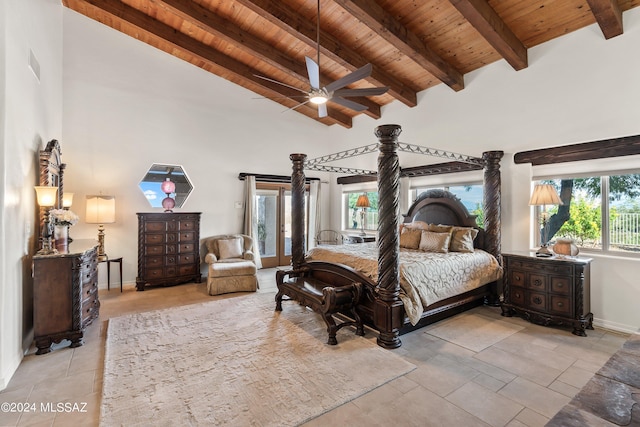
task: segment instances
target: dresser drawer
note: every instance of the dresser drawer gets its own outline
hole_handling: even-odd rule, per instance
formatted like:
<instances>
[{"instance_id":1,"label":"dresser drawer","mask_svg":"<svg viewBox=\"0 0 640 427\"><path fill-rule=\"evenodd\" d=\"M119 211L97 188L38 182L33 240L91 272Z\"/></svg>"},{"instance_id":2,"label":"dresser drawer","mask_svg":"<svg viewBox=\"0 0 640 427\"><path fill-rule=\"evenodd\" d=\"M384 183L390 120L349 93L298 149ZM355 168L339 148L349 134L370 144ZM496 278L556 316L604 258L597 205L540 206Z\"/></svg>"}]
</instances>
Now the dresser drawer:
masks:
<instances>
[{"instance_id":1,"label":"dresser drawer","mask_svg":"<svg viewBox=\"0 0 640 427\"><path fill-rule=\"evenodd\" d=\"M527 287L533 290L540 292L547 292L547 276L543 275L530 273L527 282Z\"/></svg>"},{"instance_id":2,"label":"dresser drawer","mask_svg":"<svg viewBox=\"0 0 640 427\"><path fill-rule=\"evenodd\" d=\"M165 246L163 245L157 245L153 244L155 245L145 245L144 248L144 254L148 256L159 255L163 255L165 252Z\"/></svg>"},{"instance_id":3,"label":"dresser drawer","mask_svg":"<svg viewBox=\"0 0 640 427\"><path fill-rule=\"evenodd\" d=\"M147 269L151 268L160 267L164 265L164 257L162 256L147 256L149 257L145 257L145 265Z\"/></svg>"},{"instance_id":4,"label":"dresser drawer","mask_svg":"<svg viewBox=\"0 0 640 427\"><path fill-rule=\"evenodd\" d=\"M572 306L570 298L552 295L550 297L550 309L549 307L550 312L554 312L558 314L568 316L572 316L573 314Z\"/></svg>"},{"instance_id":5,"label":"dresser drawer","mask_svg":"<svg viewBox=\"0 0 640 427\"><path fill-rule=\"evenodd\" d=\"M572 295L571 277L551 277L550 280L551 284L550 291L553 293L565 295Z\"/></svg>"},{"instance_id":6,"label":"dresser drawer","mask_svg":"<svg viewBox=\"0 0 640 427\"><path fill-rule=\"evenodd\" d=\"M514 269L509 272L509 282L511 286L520 286L524 287L525 286L525 282L526 274L523 270Z\"/></svg>"},{"instance_id":7,"label":"dresser drawer","mask_svg":"<svg viewBox=\"0 0 640 427\"><path fill-rule=\"evenodd\" d=\"M195 237L195 233L193 232L182 232L179 234L179 238L180 242L193 242Z\"/></svg>"},{"instance_id":8,"label":"dresser drawer","mask_svg":"<svg viewBox=\"0 0 640 427\"><path fill-rule=\"evenodd\" d=\"M528 291L525 291L525 301L526 301L525 305L532 309L539 311L547 311L547 295L544 293Z\"/></svg>"},{"instance_id":9,"label":"dresser drawer","mask_svg":"<svg viewBox=\"0 0 640 427\"><path fill-rule=\"evenodd\" d=\"M195 260L195 257L193 253L189 254L180 254L178 257L178 263L181 264L194 264Z\"/></svg>"},{"instance_id":10,"label":"dresser drawer","mask_svg":"<svg viewBox=\"0 0 640 427\"><path fill-rule=\"evenodd\" d=\"M144 241L145 245L157 245L165 243L166 239L166 234L164 233L149 233L144 236Z\"/></svg>"},{"instance_id":11,"label":"dresser drawer","mask_svg":"<svg viewBox=\"0 0 640 427\"><path fill-rule=\"evenodd\" d=\"M179 230L182 231L192 231L196 230L196 221L194 220L181 220L179 223Z\"/></svg>"},{"instance_id":12,"label":"dresser drawer","mask_svg":"<svg viewBox=\"0 0 640 427\"><path fill-rule=\"evenodd\" d=\"M196 266L192 265L181 265L180 267L179 265L178 275L182 276L184 275L188 275L195 274L196 272Z\"/></svg>"},{"instance_id":13,"label":"dresser drawer","mask_svg":"<svg viewBox=\"0 0 640 427\"><path fill-rule=\"evenodd\" d=\"M144 231L147 233L159 232L163 232L167 230L167 226L165 221L146 221L144 225Z\"/></svg>"},{"instance_id":14,"label":"dresser drawer","mask_svg":"<svg viewBox=\"0 0 640 427\"><path fill-rule=\"evenodd\" d=\"M178 247L178 252L181 253L194 253L195 245L194 243L180 243Z\"/></svg>"},{"instance_id":15,"label":"dresser drawer","mask_svg":"<svg viewBox=\"0 0 640 427\"><path fill-rule=\"evenodd\" d=\"M509 297L510 301L509 302L520 306L524 306L525 304L525 292L523 288L517 287L511 287Z\"/></svg>"}]
</instances>

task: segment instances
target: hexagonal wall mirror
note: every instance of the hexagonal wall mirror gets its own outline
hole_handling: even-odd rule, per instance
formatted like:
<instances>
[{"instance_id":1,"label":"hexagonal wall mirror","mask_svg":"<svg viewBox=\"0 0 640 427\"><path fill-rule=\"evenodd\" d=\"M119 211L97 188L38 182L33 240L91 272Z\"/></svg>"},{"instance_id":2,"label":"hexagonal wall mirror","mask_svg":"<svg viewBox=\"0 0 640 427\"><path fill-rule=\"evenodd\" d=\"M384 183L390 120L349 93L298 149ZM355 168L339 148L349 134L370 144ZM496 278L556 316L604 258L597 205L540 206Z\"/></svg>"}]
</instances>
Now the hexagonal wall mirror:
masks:
<instances>
[{"instance_id":1,"label":"hexagonal wall mirror","mask_svg":"<svg viewBox=\"0 0 640 427\"><path fill-rule=\"evenodd\" d=\"M183 167L179 165L157 164L153 164L148 171L139 184L139 187L153 208L163 208L162 201L167 197L172 197L175 201L175 208L179 208L183 206L186 200L192 191L193 187ZM168 194L163 192L161 185L168 179L175 184L175 188L174 192Z\"/></svg>"}]
</instances>

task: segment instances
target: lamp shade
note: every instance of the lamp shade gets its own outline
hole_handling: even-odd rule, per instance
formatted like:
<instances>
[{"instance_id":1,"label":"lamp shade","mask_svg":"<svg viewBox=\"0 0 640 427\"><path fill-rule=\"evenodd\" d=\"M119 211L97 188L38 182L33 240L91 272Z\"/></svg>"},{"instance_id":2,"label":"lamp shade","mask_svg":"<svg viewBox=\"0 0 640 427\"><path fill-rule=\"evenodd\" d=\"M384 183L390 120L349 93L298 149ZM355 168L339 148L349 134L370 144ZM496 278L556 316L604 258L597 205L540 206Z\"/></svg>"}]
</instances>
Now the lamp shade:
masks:
<instances>
[{"instance_id":1,"label":"lamp shade","mask_svg":"<svg viewBox=\"0 0 640 427\"><path fill-rule=\"evenodd\" d=\"M537 184L535 186L528 205L536 206L543 205L562 205L563 203L556 192L555 187L551 184Z\"/></svg>"},{"instance_id":2,"label":"lamp shade","mask_svg":"<svg viewBox=\"0 0 640 427\"><path fill-rule=\"evenodd\" d=\"M87 197L86 206L86 216L85 220L87 223L102 224L115 222L115 196L96 195L92 195Z\"/></svg>"},{"instance_id":3,"label":"lamp shade","mask_svg":"<svg viewBox=\"0 0 640 427\"><path fill-rule=\"evenodd\" d=\"M363 194L359 196L356 202L356 207L361 208L366 208L370 207L370 202L366 194Z\"/></svg>"},{"instance_id":4,"label":"lamp shade","mask_svg":"<svg viewBox=\"0 0 640 427\"><path fill-rule=\"evenodd\" d=\"M72 206L74 193L63 193L63 208L69 208Z\"/></svg>"},{"instance_id":5,"label":"lamp shade","mask_svg":"<svg viewBox=\"0 0 640 427\"><path fill-rule=\"evenodd\" d=\"M56 196L58 188L51 186L35 186L35 190L37 195L37 200L38 204L42 207L51 207L55 206L56 202Z\"/></svg>"}]
</instances>

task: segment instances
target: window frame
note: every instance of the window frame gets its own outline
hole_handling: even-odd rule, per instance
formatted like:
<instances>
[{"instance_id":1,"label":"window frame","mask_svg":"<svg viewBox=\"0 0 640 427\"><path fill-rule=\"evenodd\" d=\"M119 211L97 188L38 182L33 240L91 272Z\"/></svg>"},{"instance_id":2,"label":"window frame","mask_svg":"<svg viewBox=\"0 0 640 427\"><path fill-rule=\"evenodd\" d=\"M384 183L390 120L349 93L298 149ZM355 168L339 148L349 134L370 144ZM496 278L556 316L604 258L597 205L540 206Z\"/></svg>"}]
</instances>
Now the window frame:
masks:
<instances>
[{"instance_id":1,"label":"window frame","mask_svg":"<svg viewBox=\"0 0 640 427\"><path fill-rule=\"evenodd\" d=\"M600 178L600 201L601 223L600 248L596 248L584 246L579 246L580 253L597 254L640 259L640 252L617 250L611 250L610 203L610 177L636 174L640 174L640 170L634 170L625 169L620 171L610 170L590 173L580 172L573 174L550 174L548 173L543 176L534 176L531 181L532 189L535 184L550 180L574 179L585 178ZM542 207L538 206L530 206L533 212L531 225L533 232L533 245L539 247L541 243L541 237L538 231L541 218ZM548 240L552 240L557 237L555 235Z\"/></svg>"}]
</instances>

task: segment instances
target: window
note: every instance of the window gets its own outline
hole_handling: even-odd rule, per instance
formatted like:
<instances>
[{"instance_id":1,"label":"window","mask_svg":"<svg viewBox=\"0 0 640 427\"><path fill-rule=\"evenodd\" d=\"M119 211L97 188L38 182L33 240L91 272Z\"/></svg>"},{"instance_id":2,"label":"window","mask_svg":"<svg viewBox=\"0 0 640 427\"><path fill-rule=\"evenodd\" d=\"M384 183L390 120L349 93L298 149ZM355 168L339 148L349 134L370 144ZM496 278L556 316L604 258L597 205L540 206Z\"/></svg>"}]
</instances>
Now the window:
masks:
<instances>
[{"instance_id":1,"label":"window","mask_svg":"<svg viewBox=\"0 0 640 427\"><path fill-rule=\"evenodd\" d=\"M357 231L355 230L377 231L378 223L378 192L366 192L358 191L356 192L343 192L343 229ZM370 207L366 208L360 208L356 207L357 198L365 193L369 200Z\"/></svg>"},{"instance_id":2,"label":"window","mask_svg":"<svg viewBox=\"0 0 640 427\"><path fill-rule=\"evenodd\" d=\"M640 254L640 203L636 200L640 193L640 174L615 175L576 177L568 177L539 181L554 184L564 205L547 207L548 219L546 226L541 228L541 233L546 233L550 242L558 238L570 238L582 249L619 253ZM538 224L544 208L536 210L536 220ZM536 244L540 242L540 236L536 236Z\"/></svg>"},{"instance_id":3,"label":"window","mask_svg":"<svg viewBox=\"0 0 640 427\"><path fill-rule=\"evenodd\" d=\"M432 189L442 189L450 192L460 199L463 205L466 207L470 214L475 216L477 225L482 228L484 227L483 196L483 183L472 183L465 185L437 186L435 187L417 187L410 190L410 200L414 200L423 192Z\"/></svg>"}]
</instances>

